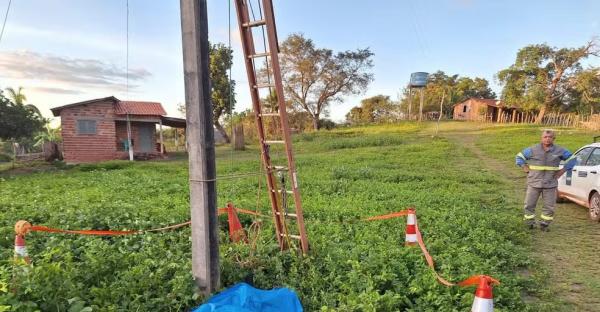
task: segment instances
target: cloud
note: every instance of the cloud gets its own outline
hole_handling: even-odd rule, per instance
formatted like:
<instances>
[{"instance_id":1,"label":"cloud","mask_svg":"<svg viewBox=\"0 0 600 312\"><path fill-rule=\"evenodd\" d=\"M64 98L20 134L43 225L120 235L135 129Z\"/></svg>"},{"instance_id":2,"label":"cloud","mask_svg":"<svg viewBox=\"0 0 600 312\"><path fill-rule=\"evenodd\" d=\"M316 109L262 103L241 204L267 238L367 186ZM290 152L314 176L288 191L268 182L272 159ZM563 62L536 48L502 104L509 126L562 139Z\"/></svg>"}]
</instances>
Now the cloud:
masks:
<instances>
[{"instance_id":1,"label":"cloud","mask_svg":"<svg viewBox=\"0 0 600 312\"><path fill-rule=\"evenodd\" d=\"M67 89L52 87L32 87L27 89L41 93L64 94L67 95L75 95L83 93L83 92L76 90Z\"/></svg>"},{"instance_id":2,"label":"cloud","mask_svg":"<svg viewBox=\"0 0 600 312\"><path fill-rule=\"evenodd\" d=\"M32 80L54 85L68 86L68 89L48 87L54 93L61 93L61 89L63 94L75 94L71 92L84 92L87 88L117 91L127 90L127 76L129 81L129 89L134 89L139 86L134 83L142 81L151 76L150 72L145 69L129 69L129 73L124 69L109 63L94 59L69 58L51 55L46 55L29 51L0 52L0 77L22 80Z\"/></svg>"}]
</instances>

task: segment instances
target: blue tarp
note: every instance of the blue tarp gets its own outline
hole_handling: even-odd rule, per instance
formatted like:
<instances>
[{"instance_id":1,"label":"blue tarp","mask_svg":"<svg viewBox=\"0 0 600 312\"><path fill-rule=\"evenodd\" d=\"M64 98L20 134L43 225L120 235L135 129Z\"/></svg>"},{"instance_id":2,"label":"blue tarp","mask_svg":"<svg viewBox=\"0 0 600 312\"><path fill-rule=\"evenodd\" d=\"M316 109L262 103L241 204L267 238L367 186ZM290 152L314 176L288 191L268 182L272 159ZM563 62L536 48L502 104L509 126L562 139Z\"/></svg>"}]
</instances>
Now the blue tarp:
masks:
<instances>
[{"instance_id":1,"label":"blue tarp","mask_svg":"<svg viewBox=\"0 0 600 312\"><path fill-rule=\"evenodd\" d=\"M292 290L285 288L276 288L272 290L263 290L255 288L245 283L239 283L210 298L207 302L196 308L193 312L289 312L302 312L303 309L297 296Z\"/></svg>"}]
</instances>

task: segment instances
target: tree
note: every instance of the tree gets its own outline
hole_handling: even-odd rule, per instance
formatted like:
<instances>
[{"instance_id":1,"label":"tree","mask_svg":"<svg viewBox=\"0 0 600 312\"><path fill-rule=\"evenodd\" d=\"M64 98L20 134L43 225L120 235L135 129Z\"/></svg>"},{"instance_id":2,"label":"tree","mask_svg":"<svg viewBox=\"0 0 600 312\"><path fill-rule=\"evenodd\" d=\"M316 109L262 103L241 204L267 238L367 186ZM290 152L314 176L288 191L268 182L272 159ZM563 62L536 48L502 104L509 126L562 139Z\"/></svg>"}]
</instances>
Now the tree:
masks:
<instances>
[{"instance_id":1,"label":"tree","mask_svg":"<svg viewBox=\"0 0 600 312\"><path fill-rule=\"evenodd\" d=\"M600 68L590 68L576 74L573 80L574 82L569 91L568 97L574 101L571 104L573 110L577 110L581 113L585 113L589 112L591 115L600 110Z\"/></svg>"},{"instance_id":2,"label":"tree","mask_svg":"<svg viewBox=\"0 0 600 312\"><path fill-rule=\"evenodd\" d=\"M12 140L13 142L20 139L29 138L33 137L33 135L41 130L45 123L43 119L32 111L26 108L26 106L14 104L6 98L4 96L0 89L0 139L5 140Z\"/></svg>"},{"instance_id":3,"label":"tree","mask_svg":"<svg viewBox=\"0 0 600 312\"><path fill-rule=\"evenodd\" d=\"M211 45L210 52L210 63L211 97L213 108L213 122L216 128L223 136L226 142L229 144L230 140L220 121L222 116L227 112L233 110L235 103L235 81L229 79L228 72L232 65L233 59L233 50L220 43L219 44Z\"/></svg>"},{"instance_id":4,"label":"tree","mask_svg":"<svg viewBox=\"0 0 600 312\"><path fill-rule=\"evenodd\" d=\"M424 91L424 112L435 112L439 111L440 102L445 93L445 98L443 108L443 113L452 113L453 105L472 97L480 98L493 99L497 96L489 86L489 82L483 78L479 78L461 77L457 74L449 75L442 71L437 71L429 75L427 84ZM404 111L408 112L408 88L404 92L404 97L400 104ZM413 94L413 105L418 105L420 100L419 93ZM415 112L415 106L411 112Z\"/></svg>"},{"instance_id":5,"label":"tree","mask_svg":"<svg viewBox=\"0 0 600 312\"><path fill-rule=\"evenodd\" d=\"M342 101L342 97L348 95L354 95L362 93L373 79L373 74L368 71L373 67L372 58L373 54L368 48L335 53L331 49L317 48L312 40L306 38L301 34L291 34L281 45L281 72L286 94L293 106L308 113L311 117L314 129L318 131L320 115L327 112L328 107L333 103Z\"/></svg>"},{"instance_id":6,"label":"tree","mask_svg":"<svg viewBox=\"0 0 600 312\"><path fill-rule=\"evenodd\" d=\"M233 50L222 44L210 44L209 50L210 54L210 71L211 93L211 100L213 108L213 122L215 127L224 138L228 144L230 139L221 122L222 118L227 112L232 111L235 105L235 81L229 79L228 73L229 69L232 65L233 59ZM186 113L185 104L178 104L178 110L184 117Z\"/></svg>"},{"instance_id":7,"label":"tree","mask_svg":"<svg viewBox=\"0 0 600 312\"><path fill-rule=\"evenodd\" d=\"M61 141L62 141L61 132L61 128L60 126L56 128L51 128L49 124L46 124L43 130L36 135L34 139L35 141L35 145L33 146L42 146L47 142L53 142L57 143Z\"/></svg>"},{"instance_id":8,"label":"tree","mask_svg":"<svg viewBox=\"0 0 600 312\"><path fill-rule=\"evenodd\" d=\"M6 89L9 97L13 104L24 107L29 110L41 117L42 117L41 111L34 105L32 104L26 104L24 103L28 100L27 99L24 93L22 92L24 88L20 86L17 91L10 87Z\"/></svg>"},{"instance_id":9,"label":"tree","mask_svg":"<svg viewBox=\"0 0 600 312\"><path fill-rule=\"evenodd\" d=\"M524 47L518 51L515 63L508 68L500 71L497 75L498 79L503 86L502 99L507 105L519 105L525 109L539 111L535 121L540 124L546 112L553 106L560 105L562 99L575 82L574 78L581 69L581 61L591 56L598 56L599 52L596 41L592 40L583 46L576 48L561 48L551 47L545 44L531 45Z\"/></svg>"},{"instance_id":10,"label":"tree","mask_svg":"<svg viewBox=\"0 0 600 312\"><path fill-rule=\"evenodd\" d=\"M361 105L353 108L350 111L346 116L347 121L352 124L391 122L396 116L396 110L389 96L381 95L371 97L361 100Z\"/></svg>"}]
</instances>

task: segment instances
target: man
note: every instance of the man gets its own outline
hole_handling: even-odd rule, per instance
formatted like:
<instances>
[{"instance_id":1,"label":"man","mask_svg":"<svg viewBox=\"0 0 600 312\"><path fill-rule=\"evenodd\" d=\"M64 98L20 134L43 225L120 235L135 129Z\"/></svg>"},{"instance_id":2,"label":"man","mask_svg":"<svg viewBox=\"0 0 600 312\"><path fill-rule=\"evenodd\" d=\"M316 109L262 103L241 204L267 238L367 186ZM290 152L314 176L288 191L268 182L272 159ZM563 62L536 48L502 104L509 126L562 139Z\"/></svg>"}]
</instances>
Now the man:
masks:
<instances>
[{"instance_id":1,"label":"man","mask_svg":"<svg viewBox=\"0 0 600 312\"><path fill-rule=\"evenodd\" d=\"M540 195L542 195L543 201L543 206L542 213L540 217L540 229L543 231L548 231L550 225L554 218L554 213L556 205L558 180L567 170L571 170L574 166L576 160L568 150L559 146L553 144L555 137L554 131L550 130L544 130L541 139L541 143L524 149L521 153L517 154L516 159L516 164L522 168L527 174L527 190L525 199L524 214L524 219L529 228L533 229L536 223L535 214L535 208ZM558 168L562 159L566 161L562 169Z\"/></svg>"}]
</instances>

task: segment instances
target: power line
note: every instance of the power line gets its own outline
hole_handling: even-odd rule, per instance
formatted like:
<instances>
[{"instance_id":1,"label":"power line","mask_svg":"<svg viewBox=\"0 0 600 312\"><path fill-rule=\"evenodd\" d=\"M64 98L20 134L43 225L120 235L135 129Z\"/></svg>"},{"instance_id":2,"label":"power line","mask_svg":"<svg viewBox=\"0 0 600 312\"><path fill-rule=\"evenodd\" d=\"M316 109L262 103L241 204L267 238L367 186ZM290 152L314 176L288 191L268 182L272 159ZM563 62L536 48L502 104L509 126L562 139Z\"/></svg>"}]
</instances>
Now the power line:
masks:
<instances>
[{"instance_id":1,"label":"power line","mask_svg":"<svg viewBox=\"0 0 600 312\"><path fill-rule=\"evenodd\" d=\"M129 0L126 0L126 99L129 100Z\"/></svg>"},{"instance_id":2,"label":"power line","mask_svg":"<svg viewBox=\"0 0 600 312\"><path fill-rule=\"evenodd\" d=\"M426 49L424 40L421 32L420 29L418 21L419 17L417 13L417 9L414 7L413 3L409 0L408 3L409 9L410 9L412 13L412 17L411 22L412 22L413 30L415 34L417 43L421 50L422 55L423 57L427 57Z\"/></svg>"},{"instance_id":3,"label":"power line","mask_svg":"<svg viewBox=\"0 0 600 312\"><path fill-rule=\"evenodd\" d=\"M3 36L3 35L9 12L12 0L9 0L7 8L4 19L1 31L0 32L0 43L1 43Z\"/></svg>"}]
</instances>

